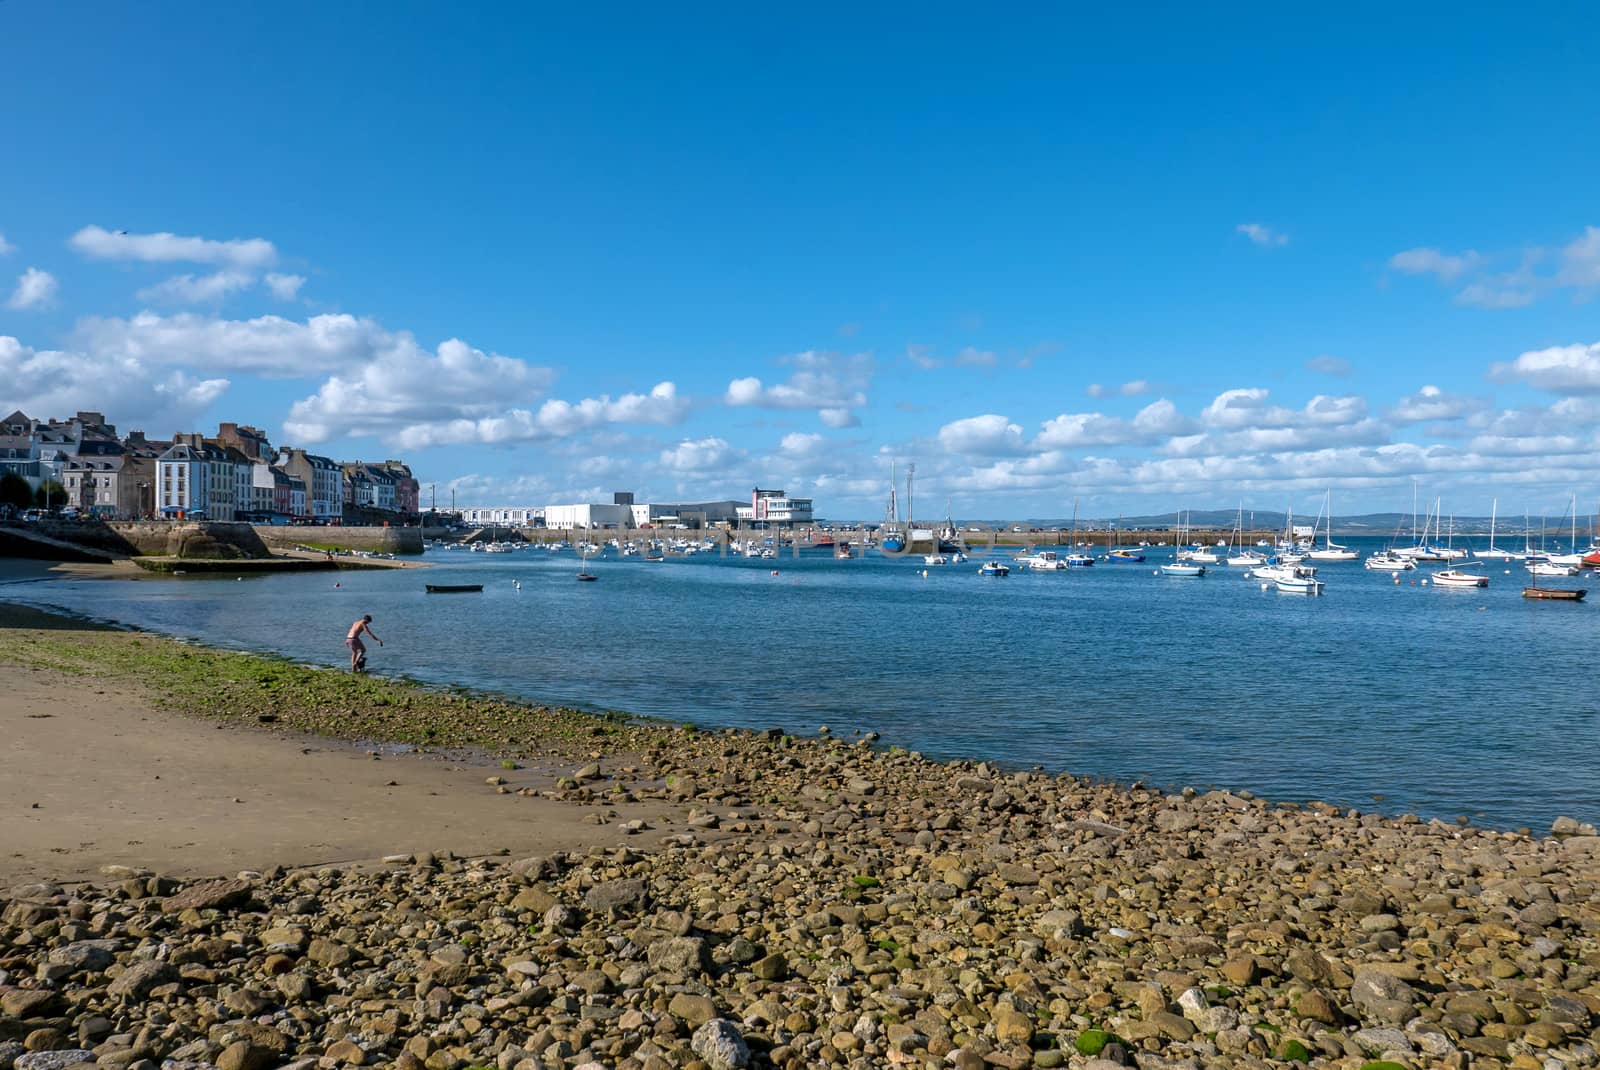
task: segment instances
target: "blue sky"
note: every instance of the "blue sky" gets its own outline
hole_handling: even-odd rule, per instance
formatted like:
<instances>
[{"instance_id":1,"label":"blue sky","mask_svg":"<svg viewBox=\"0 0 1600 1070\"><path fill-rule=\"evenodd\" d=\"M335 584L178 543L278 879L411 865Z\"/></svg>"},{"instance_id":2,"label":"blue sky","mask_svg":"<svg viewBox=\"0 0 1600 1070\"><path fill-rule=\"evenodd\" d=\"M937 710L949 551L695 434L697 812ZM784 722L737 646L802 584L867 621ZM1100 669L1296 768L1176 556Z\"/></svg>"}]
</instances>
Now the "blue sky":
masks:
<instances>
[{"instance_id":1,"label":"blue sky","mask_svg":"<svg viewBox=\"0 0 1600 1070\"><path fill-rule=\"evenodd\" d=\"M881 514L891 459L918 464L918 495L974 517L1106 514L1230 505L1304 510L1332 486L1340 512L1409 508L1413 478L1459 513L1564 510L1569 493L1593 500L1600 425L1600 96L1588 54L1600 15L1578 6L1350 8L1335 21L1261 8L982 13L963 6L569 10L552 6L58 4L3 0L0 25L0 407L46 416L92 407L155 436L237 420L346 459L400 456L459 502L541 504L630 489L654 499L742 496L754 483L816 495L822 516Z\"/></svg>"}]
</instances>

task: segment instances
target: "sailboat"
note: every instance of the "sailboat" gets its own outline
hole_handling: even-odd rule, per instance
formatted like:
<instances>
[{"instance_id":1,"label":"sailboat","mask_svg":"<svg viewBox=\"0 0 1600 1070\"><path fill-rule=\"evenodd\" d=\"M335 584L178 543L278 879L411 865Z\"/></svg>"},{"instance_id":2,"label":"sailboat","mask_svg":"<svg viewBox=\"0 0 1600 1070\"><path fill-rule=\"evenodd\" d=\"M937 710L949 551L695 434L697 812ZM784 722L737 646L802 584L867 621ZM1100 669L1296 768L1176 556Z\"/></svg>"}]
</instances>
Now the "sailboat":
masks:
<instances>
[{"instance_id":1,"label":"sailboat","mask_svg":"<svg viewBox=\"0 0 1600 1070\"><path fill-rule=\"evenodd\" d=\"M1194 563L1186 558L1185 552L1180 549L1174 562L1163 564L1160 568L1161 575L1180 578L1198 578L1206 575L1206 568L1201 564ZM1180 547L1183 543L1184 524L1181 511L1177 518L1177 534L1174 545Z\"/></svg>"},{"instance_id":2,"label":"sailboat","mask_svg":"<svg viewBox=\"0 0 1600 1070\"><path fill-rule=\"evenodd\" d=\"M1080 550L1076 539L1078 508L1078 500L1075 496L1072 522L1070 551L1061 558L1068 568L1078 568L1091 567L1094 563L1093 556Z\"/></svg>"},{"instance_id":3,"label":"sailboat","mask_svg":"<svg viewBox=\"0 0 1600 1070\"><path fill-rule=\"evenodd\" d=\"M590 553L585 549L580 549L580 571L576 577L579 581L586 582L591 582L596 581L598 577L587 569L587 561Z\"/></svg>"},{"instance_id":4,"label":"sailboat","mask_svg":"<svg viewBox=\"0 0 1600 1070\"><path fill-rule=\"evenodd\" d=\"M1232 540L1233 544L1232 551L1226 559L1228 565L1234 567L1254 568L1266 564L1266 556L1254 550L1245 548L1241 501Z\"/></svg>"},{"instance_id":5,"label":"sailboat","mask_svg":"<svg viewBox=\"0 0 1600 1070\"><path fill-rule=\"evenodd\" d=\"M1195 541L1188 550L1179 550L1178 555L1179 560L1198 565L1208 565L1218 563L1219 557L1212 549ZM1192 539L1192 524L1190 534ZM1182 544L1181 538L1178 545Z\"/></svg>"},{"instance_id":6,"label":"sailboat","mask_svg":"<svg viewBox=\"0 0 1600 1070\"><path fill-rule=\"evenodd\" d=\"M1576 518L1576 494L1572 496L1571 511L1571 542L1569 548L1569 553L1549 556L1549 563L1566 566L1577 569L1582 567L1584 560L1584 554L1578 550L1577 543Z\"/></svg>"},{"instance_id":7,"label":"sailboat","mask_svg":"<svg viewBox=\"0 0 1600 1070\"><path fill-rule=\"evenodd\" d=\"M898 516L895 464L891 460L891 483L886 518L881 539L879 541L880 551L888 553L898 553L906 548L906 539L901 529Z\"/></svg>"},{"instance_id":8,"label":"sailboat","mask_svg":"<svg viewBox=\"0 0 1600 1070\"><path fill-rule=\"evenodd\" d=\"M1497 498L1492 500L1491 523L1488 548L1484 550L1474 551L1473 556L1478 559L1493 560L1511 560L1519 557L1516 553L1496 547Z\"/></svg>"},{"instance_id":9,"label":"sailboat","mask_svg":"<svg viewBox=\"0 0 1600 1070\"><path fill-rule=\"evenodd\" d=\"M1324 546L1321 550L1311 549L1307 555L1311 560L1325 562L1342 562L1359 560L1359 554L1347 547L1331 542L1331 488L1326 493L1323 514L1324 524Z\"/></svg>"}]
</instances>

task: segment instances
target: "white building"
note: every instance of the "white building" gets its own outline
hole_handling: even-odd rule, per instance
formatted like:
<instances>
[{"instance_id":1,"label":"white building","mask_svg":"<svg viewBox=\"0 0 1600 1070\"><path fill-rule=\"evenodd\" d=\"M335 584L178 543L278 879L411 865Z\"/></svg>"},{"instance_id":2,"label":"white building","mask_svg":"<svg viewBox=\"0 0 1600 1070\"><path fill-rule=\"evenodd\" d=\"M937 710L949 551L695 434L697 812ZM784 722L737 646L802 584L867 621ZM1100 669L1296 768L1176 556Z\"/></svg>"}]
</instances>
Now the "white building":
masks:
<instances>
[{"instance_id":1,"label":"white building","mask_svg":"<svg viewBox=\"0 0 1600 1070\"><path fill-rule=\"evenodd\" d=\"M581 530L630 527L633 522L633 508L631 504L594 504L548 505L544 508L545 526L550 529L567 530Z\"/></svg>"},{"instance_id":2,"label":"white building","mask_svg":"<svg viewBox=\"0 0 1600 1070\"><path fill-rule=\"evenodd\" d=\"M738 510L738 519L762 526L791 526L812 524L813 520L813 499L787 496L783 490L765 490L757 488L752 491L750 507L740 506Z\"/></svg>"},{"instance_id":3,"label":"white building","mask_svg":"<svg viewBox=\"0 0 1600 1070\"><path fill-rule=\"evenodd\" d=\"M174 443L157 459L156 508L161 515L171 517L189 516L198 513L213 519L223 519L212 513L212 484L214 465L210 449L191 439L198 439L199 435L175 436ZM227 475L231 482L231 470Z\"/></svg>"},{"instance_id":4,"label":"white building","mask_svg":"<svg viewBox=\"0 0 1600 1070\"><path fill-rule=\"evenodd\" d=\"M544 515L544 507L502 507L470 507L459 510L464 522L473 526L498 525L522 527L543 527Z\"/></svg>"}]
</instances>

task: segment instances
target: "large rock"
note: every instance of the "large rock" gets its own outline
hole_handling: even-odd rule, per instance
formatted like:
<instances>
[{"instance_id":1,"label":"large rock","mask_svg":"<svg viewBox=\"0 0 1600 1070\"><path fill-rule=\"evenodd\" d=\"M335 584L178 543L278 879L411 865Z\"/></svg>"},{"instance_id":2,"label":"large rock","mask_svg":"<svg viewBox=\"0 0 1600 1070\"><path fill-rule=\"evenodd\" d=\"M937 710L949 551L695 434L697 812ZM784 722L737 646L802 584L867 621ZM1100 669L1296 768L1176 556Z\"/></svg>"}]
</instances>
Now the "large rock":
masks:
<instances>
[{"instance_id":1,"label":"large rock","mask_svg":"<svg viewBox=\"0 0 1600 1070\"><path fill-rule=\"evenodd\" d=\"M691 1042L692 1050L703 1059L712 1070L742 1070L750 1065L750 1052L739 1030L732 1023L719 1018L707 1021L694 1031Z\"/></svg>"},{"instance_id":2,"label":"large rock","mask_svg":"<svg viewBox=\"0 0 1600 1070\"><path fill-rule=\"evenodd\" d=\"M147 960L130 967L112 981L107 990L109 995L133 1001L143 1000L153 988L179 980L178 972L168 964L158 960Z\"/></svg>"},{"instance_id":3,"label":"large rock","mask_svg":"<svg viewBox=\"0 0 1600 1070\"><path fill-rule=\"evenodd\" d=\"M1400 1025L1416 1016L1416 991L1404 981L1386 972L1373 968L1359 968L1355 974L1351 992L1352 1001L1365 1014L1385 1024Z\"/></svg>"},{"instance_id":4,"label":"large rock","mask_svg":"<svg viewBox=\"0 0 1600 1070\"><path fill-rule=\"evenodd\" d=\"M690 937L671 937L656 941L648 947L647 960L653 968L666 972L679 974L696 973L704 969L708 956L705 943L702 939Z\"/></svg>"},{"instance_id":5,"label":"large rock","mask_svg":"<svg viewBox=\"0 0 1600 1070\"><path fill-rule=\"evenodd\" d=\"M59 1070L82 1063L93 1063L97 1060L93 1052L85 1049L66 1049L51 1051L32 1052L17 1057L13 1064L13 1070Z\"/></svg>"},{"instance_id":6,"label":"large rock","mask_svg":"<svg viewBox=\"0 0 1600 1070\"><path fill-rule=\"evenodd\" d=\"M187 910L222 909L240 905L249 900L253 887L249 879L235 878L193 885L165 898L162 902L162 911L169 913L177 913Z\"/></svg>"},{"instance_id":7,"label":"large rock","mask_svg":"<svg viewBox=\"0 0 1600 1070\"><path fill-rule=\"evenodd\" d=\"M110 966L115 960L115 953L120 945L114 940L83 940L52 949L49 955L49 962L55 965L67 966L75 971L99 972Z\"/></svg>"},{"instance_id":8,"label":"large rock","mask_svg":"<svg viewBox=\"0 0 1600 1070\"><path fill-rule=\"evenodd\" d=\"M647 898L646 886L642 880L630 878L601 882L588 889L585 895L585 904L593 913L615 913L642 910Z\"/></svg>"}]
</instances>

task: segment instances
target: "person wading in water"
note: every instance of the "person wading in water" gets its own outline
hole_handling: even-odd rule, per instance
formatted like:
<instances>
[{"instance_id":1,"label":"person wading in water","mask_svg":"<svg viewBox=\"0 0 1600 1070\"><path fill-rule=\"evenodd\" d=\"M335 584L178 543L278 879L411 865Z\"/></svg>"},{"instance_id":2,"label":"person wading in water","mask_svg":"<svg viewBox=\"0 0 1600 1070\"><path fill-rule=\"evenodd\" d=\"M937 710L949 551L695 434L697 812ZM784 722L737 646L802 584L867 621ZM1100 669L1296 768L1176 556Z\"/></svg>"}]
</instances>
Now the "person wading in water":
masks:
<instances>
[{"instance_id":1,"label":"person wading in water","mask_svg":"<svg viewBox=\"0 0 1600 1070\"><path fill-rule=\"evenodd\" d=\"M361 638L364 633L377 641L379 646L383 646L383 641L372 632L370 625L372 618L369 613L353 623L347 636L345 643L351 654L351 672L361 672L365 670L366 650Z\"/></svg>"}]
</instances>

